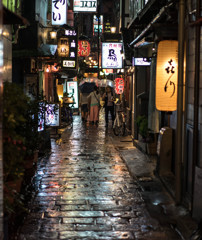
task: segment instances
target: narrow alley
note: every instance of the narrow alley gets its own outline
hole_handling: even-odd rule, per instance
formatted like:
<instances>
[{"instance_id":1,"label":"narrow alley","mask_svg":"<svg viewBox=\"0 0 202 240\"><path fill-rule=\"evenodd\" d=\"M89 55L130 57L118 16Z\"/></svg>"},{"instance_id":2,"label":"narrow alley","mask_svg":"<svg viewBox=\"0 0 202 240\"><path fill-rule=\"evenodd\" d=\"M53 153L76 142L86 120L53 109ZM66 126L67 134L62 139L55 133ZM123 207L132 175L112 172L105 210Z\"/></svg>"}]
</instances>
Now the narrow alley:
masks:
<instances>
[{"instance_id":1,"label":"narrow alley","mask_svg":"<svg viewBox=\"0 0 202 240\"><path fill-rule=\"evenodd\" d=\"M179 239L177 235L171 228L160 225L156 219L150 217L146 209L144 201L141 195L141 191L138 185L129 174L126 166L122 159L110 140L112 134L111 129L105 132L104 122L102 118L98 127L81 123L80 117L75 116L73 130L66 129L62 135L62 141L58 141L52 140L52 153L48 159L44 159L38 167L36 179L38 188L37 194L30 207L30 212L21 230L19 239L23 240L27 239L31 240L44 239L65 239L69 240L78 239L101 239L105 240L114 239L151 239L155 240L172 239Z\"/></svg>"}]
</instances>

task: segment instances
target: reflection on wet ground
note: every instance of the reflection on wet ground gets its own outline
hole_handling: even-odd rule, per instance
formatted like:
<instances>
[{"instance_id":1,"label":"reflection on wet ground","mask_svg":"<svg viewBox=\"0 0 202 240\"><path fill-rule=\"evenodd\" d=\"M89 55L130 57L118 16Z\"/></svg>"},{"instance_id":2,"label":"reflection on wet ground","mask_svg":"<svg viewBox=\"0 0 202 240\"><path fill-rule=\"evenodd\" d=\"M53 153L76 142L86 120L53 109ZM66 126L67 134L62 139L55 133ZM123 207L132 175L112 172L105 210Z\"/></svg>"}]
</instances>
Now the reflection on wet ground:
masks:
<instances>
[{"instance_id":1,"label":"reflection on wet ground","mask_svg":"<svg viewBox=\"0 0 202 240\"><path fill-rule=\"evenodd\" d=\"M151 218L145 207L144 199L143 201L140 189L137 182L132 179L124 163L115 149L112 144L109 137L112 133L111 129L105 131L103 119L101 119L99 126L85 125L80 121L80 116L75 116L73 129L64 131L62 137L61 141L52 140L52 154L48 159L44 159L39 165L36 177L37 194L30 207L30 213L22 227L19 239L66 239L70 240L77 239L84 239L88 240L95 239L106 240L115 239L152 239L156 240L171 239L178 239L175 234L168 226L161 226L155 218Z\"/></svg>"}]
</instances>

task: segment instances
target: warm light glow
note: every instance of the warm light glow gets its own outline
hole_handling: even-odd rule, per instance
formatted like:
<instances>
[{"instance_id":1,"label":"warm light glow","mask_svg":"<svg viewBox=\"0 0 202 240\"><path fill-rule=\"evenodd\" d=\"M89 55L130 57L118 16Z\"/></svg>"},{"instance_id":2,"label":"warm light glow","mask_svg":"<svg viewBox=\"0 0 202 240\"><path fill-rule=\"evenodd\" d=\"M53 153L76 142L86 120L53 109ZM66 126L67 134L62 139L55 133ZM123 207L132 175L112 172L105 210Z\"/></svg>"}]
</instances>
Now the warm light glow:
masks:
<instances>
[{"instance_id":1,"label":"warm light glow","mask_svg":"<svg viewBox=\"0 0 202 240\"><path fill-rule=\"evenodd\" d=\"M156 81L156 106L157 110L162 111L175 111L177 108L177 90L178 68L178 42L173 40L164 40L166 41L161 41L158 46L157 57Z\"/></svg>"},{"instance_id":2,"label":"warm light glow","mask_svg":"<svg viewBox=\"0 0 202 240\"><path fill-rule=\"evenodd\" d=\"M111 32L112 34L116 33L116 27L111 27Z\"/></svg>"},{"instance_id":3,"label":"warm light glow","mask_svg":"<svg viewBox=\"0 0 202 240\"><path fill-rule=\"evenodd\" d=\"M63 103L63 85L57 85L57 91L58 97L60 102Z\"/></svg>"},{"instance_id":4,"label":"warm light glow","mask_svg":"<svg viewBox=\"0 0 202 240\"><path fill-rule=\"evenodd\" d=\"M56 39L57 35L57 32L55 31L51 31L50 34L51 39Z\"/></svg>"},{"instance_id":5,"label":"warm light glow","mask_svg":"<svg viewBox=\"0 0 202 240\"><path fill-rule=\"evenodd\" d=\"M66 37L62 37L64 38L60 38L58 42L58 50L57 48L58 52L58 56L61 57L68 57L69 55L69 39Z\"/></svg>"}]
</instances>

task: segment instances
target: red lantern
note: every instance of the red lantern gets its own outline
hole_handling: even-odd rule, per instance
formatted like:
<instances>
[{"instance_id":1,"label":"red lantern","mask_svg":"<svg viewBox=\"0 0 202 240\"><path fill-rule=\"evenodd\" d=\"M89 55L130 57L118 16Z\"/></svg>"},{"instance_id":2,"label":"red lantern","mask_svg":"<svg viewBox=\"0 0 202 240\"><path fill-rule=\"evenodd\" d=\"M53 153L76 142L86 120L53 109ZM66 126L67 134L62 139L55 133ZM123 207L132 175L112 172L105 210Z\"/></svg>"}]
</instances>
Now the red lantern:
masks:
<instances>
[{"instance_id":1,"label":"red lantern","mask_svg":"<svg viewBox=\"0 0 202 240\"><path fill-rule=\"evenodd\" d=\"M116 94L123 94L124 90L124 79L122 78L116 78L115 81L115 90Z\"/></svg>"},{"instance_id":2,"label":"red lantern","mask_svg":"<svg viewBox=\"0 0 202 240\"><path fill-rule=\"evenodd\" d=\"M83 57L85 57L89 56L90 52L90 43L88 41L84 40L79 40L78 43L78 56Z\"/></svg>"}]
</instances>

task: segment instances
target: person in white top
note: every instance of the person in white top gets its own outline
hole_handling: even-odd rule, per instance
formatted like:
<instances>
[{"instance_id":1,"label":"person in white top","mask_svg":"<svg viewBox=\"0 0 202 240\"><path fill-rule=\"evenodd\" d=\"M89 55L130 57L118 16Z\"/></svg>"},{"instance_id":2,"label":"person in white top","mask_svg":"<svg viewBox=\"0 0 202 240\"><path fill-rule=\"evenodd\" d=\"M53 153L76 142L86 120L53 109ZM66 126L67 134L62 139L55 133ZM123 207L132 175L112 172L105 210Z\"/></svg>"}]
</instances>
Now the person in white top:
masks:
<instances>
[{"instance_id":1,"label":"person in white top","mask_svg":"<svg viewBox=\"0 0 202 240\"><path fill-rule=\"evenodd\" d=\"M94 91L90 93L88 97L90 109L90 114L89 119L92 124L96 123L95 124L97 125L99 121L99 114L100 98L100 94L98 90L98 88L96 85L94 88Z\"/></svg>"}]
</instances>

